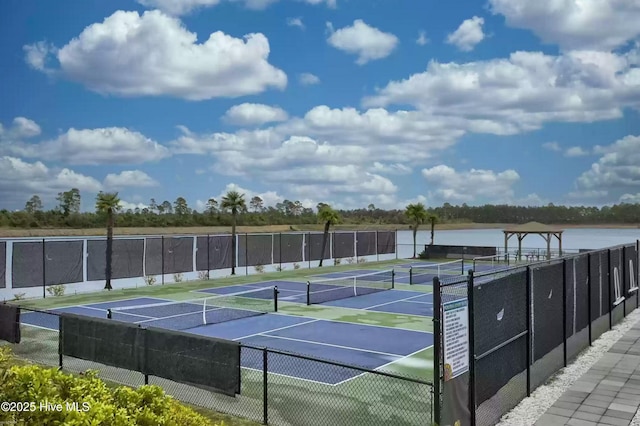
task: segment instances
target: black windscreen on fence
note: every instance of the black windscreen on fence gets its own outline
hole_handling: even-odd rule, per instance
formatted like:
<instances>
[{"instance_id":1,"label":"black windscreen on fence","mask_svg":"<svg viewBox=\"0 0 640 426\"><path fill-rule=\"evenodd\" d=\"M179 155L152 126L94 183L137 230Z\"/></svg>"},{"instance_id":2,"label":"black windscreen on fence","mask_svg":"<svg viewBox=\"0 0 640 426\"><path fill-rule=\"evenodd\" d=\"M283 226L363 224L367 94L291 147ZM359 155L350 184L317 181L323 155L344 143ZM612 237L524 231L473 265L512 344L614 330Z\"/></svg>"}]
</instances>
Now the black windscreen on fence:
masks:
<instances>
[{"instance_id":1,"label":"black windscreen on fence","mask_svg":"<svg viewBox=\"0 0 640 426\"><path fill-rule=\"evenodd\" d=\"M354 246L355 244L355 236L353 232L349 233L345 232L343 233L333 233L333 248L334 252L333 254L334 258L338 259L345 258L350 258L355 256Z\"/></svg>"},{"instance_id":2,"label":"black windscreen on fence","mask_svg":"<svg viewBox=\"0 0 640 426\"><path fill-rule=\"evenodd\" d=\"M551 264L531 267L531 285L533 296L533 313L532 317L533 331L532 339L533 353L533 361L537 361L552 350L563 343L563 332L562 328L563 320L563 261Z\"/></svg>"},{"instance_id":3,"label":"black windscreen on fence","mask_svg":"<svg viewBox=\"0 0 640 426\"><path fill-rule=\"evenodd\" d=\"M20 308L16 306L4 303L0 303L0 341L6 341L10 343L20 343L21 338L20 329Z\"/></svg>"},{"instance_id":4,"label":"black windscreen on fence","mask_svg":"<svg viewBox=\"0 0 640 426\"><path fill-rule=\"evenodd\" d=\"M232 396L240 393L240 344L236 342L153 328L145 329L146 368L144 373L182 383L195 385L218 391L227 395Z\"/></svg>"},{"instance_id":5,"label":"black windscreen on fence","mask_svg":"<svg viewBox=\"0 0 640 426\"><path fill-rule=\"evenodd\" d=\"M376 232L357 231L356 236L356 255L361 256L376 255Z\"/></svg>"},{"instance_id":6,"label":"black windscreen on fence","mask_svg":"<svg viewBox=\"0 0 640 426\"><path fill-rule=\"evenodd\" d=\"M607 250L590 253L589 279L591 284L591 311L592 319L596 319L608 313L609 312L608 277L609 272L608 263L608 254Z\"/></svg>"},{"instance_id":7,"label":"black windscreen on fence","mask_svg":"<svg viewBox=\"0 0 640 426\"><path fill-rule=\"evenodd\" d=\"M583 329L588 325L588 281L589 275L587 255L583 255L566 259L564 267L565 269L566 312L567 314L565 325L567 338L571 336Z\"/></svg>"},{"instance_id":8,"label":"black windscreen on fence","mask_svg":"<svg viewBox=\"0 0 640 426\"><path fill-rule=\"evenodd\" d=\"M0 288L5 288L6 284L6 243L1 241L0 242Z\"/></svg>"},{"instance_id":9,"label":"black windscreen on fence","mask_svg":"<svg viewBox=\"0 0 640 426\"><path fill-rule=\"evenodd\" d=\"M112 249L112 278L116 279L142 277L143 273L144 244L144 239L114 239ZM87 280L90 281L106 279L106 240L87 240Z\"/></svg>"},{"instance_id":10,"label":"black windscreen on fence","mask_svg":"<svg viewBox=\"0 0 640 426\"><path fill-rule=\"evenodd\" d=\"M526 269L522 269L506 276L498 278L487 283L474 286L474 321L475 351L477 356L487 352L526 330L527 326L526 305Z\"/></svg>"},{"instance_id":11,"label":"black windscreen on fence","mask_svg":"<svg viewBox=\"0 0 640 426\"><path fill-rule=\"evenodd\" d=\"M43 242L17 242L13 243L12 267L12 288L20 288L42 286L44 281L48 285L52 285L83 282L83 241L45 241L43 251Z\"/></svg>"},{"instance_id":12,"label":"black windscreen on fence","mask_svg":"<svg viewBox=\"0 0 640 426\"><path fill-rule=\"evenodd\" d=\"M112 320L89 317L63 313L60 317L60 346L62 354L76 358L99 363L115 367L138 371L144 371L144 353L143 348L144 342L143 329L134 324L124 323Z\"/></svg>"},{"instance_id":13,"label":"black windscreen on fence","mask_svg":"<svg viewBox=\"0 0 640 426\"><path fill-rule=\"evenodd\" d=\"M396 233L392 231L379 231L377 238L377 254L391 254L396 252Z\"/></svg>"},{"instance_id":14,"label":"black windscreen on fence","mask_svg":"<svg viewBox=\"0 0 640 426\"><path fill-rule=\"evenodd\" d=\"M146 238L145 259L145 269L146 275L152 275L167 274L189 272L193 271L193 237L168 237L166 238Z\"/></svg>"},{"instance_id":15,"label":"black windscreen on fence","mask_svg":"<svg viewBox=\"0 0 640 426\"><path fill-rule=\"evenodd\" d=\"M303 261L304 238L303 234L285 234L281 233L279 234L275 234L273 238L273 253L274 263L288 263L299 262Z\"/></svg>"},{"instance_id":16,"label":"black windscreen on fence","mask_svg":"<svg viewBox=\"0 0 640 426\"><path fill-rule=\"evenodd\" d=\"M242 267L246 266L269 265L273 263L272 251L273 247L273 238L271 234L256 235L238 235L238 266Z\"/></svg>"},{"instance_id":17,"label":"black windscreen on fence","mask_svg":"<svg viewBox=\"0 0 640 426\"><path fill-rule=\"evenodd\" d=\"M626 295L624 289L624 272L622 267L623 263L623 258L622 247L617 247L609 250L609 268L611 292L611 299L612 323L616 324L624 318L624 300Z\"/></svg>"},{"instance_id":18,"label":"black windscreen on fence","mask_svg":"<svg viewBox=\"0 0 640 426\"><path fill-rule=\"evenodd\" d=\"M637 265L638 257L637 249L636 245L627 245L624 250L624 266L625 274L624 279L626 292L629 296L634 293L629 290L634 290L638 285L637 278L638 280L638 269Z\"/></svg>"},{"instance_id":19,"label":"black windscreen on fence","mask_svg":"<svg viewBox=\"0 0 640 426\"><path fill-rule=\"evenodd\" d=\"M196 268L200 271L222 269L231 268L232 260L232 237L229 235L221 235L219 236L197 237ZM207 255L207 248L209 253Z\"/></svg>"},{"instance_id":20,"label":"black windscreen on fence","mask_svg":"<svg viewBox=\"0 0 640 426\"><path fill-rule=\"evenodd\" d=\"M323 233L311 233L305 235L307 248L306 249L306 256L305 260L320 260L321 256L322 250ZM331 234L328 234L324 254L324 259L328 259L331 258L330 249L331 251Z\"/></svg>"}]
</instances>

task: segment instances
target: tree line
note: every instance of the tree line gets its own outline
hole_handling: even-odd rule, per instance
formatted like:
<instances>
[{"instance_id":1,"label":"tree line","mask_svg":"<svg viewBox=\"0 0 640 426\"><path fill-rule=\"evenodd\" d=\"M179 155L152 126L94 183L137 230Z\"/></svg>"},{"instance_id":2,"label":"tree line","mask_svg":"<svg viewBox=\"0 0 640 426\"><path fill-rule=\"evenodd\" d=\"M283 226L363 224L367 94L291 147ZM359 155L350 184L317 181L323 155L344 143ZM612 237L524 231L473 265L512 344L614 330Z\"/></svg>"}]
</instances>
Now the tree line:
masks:
<instances>
[{"instance_id":1,"label":"tree line","mask_svg":"<svg viewBox=\"0 0 640 426\"><path fill-rule=\"evenodd\" d=\"M640 204L620 204L602 207L578 206L558 206L553 204L537 207L530 207L506 205L485 205L481 206L455 205L446 203L442 206L426 208L427 213L436 217L440 223L472 222L479 223L522 223L533 221L551 224L627 224L640 223ZM115 206L118 227L231 226L233 221L231 210L222 205L222 200L209 199L201 212L190 206L184 197L179 197L172 202L165 200L161 202L151 199L145 208L122 209L121 205ZM32 196L21 211L0 210L0 226L19 228L93 228L104 227L106 214L98 209L94 212L81 212L81 195L79 189L74 188L60 193L56 198L57 204L53 209L45 210L41 198L37 195ZM325 204L320 202L315 209L303 206L300 201L285 200L273 206L265 206L261 197L255 196L247 201L237 216L237 224L253 226L266 225L278 225L315 224L320 221L317 213ZM400 206L396 209L381 209L370 203L367 207L349 210L337 210L342 224L410 224L414 222L406 216L405 206Z\"/></svg>"}]
</instances>

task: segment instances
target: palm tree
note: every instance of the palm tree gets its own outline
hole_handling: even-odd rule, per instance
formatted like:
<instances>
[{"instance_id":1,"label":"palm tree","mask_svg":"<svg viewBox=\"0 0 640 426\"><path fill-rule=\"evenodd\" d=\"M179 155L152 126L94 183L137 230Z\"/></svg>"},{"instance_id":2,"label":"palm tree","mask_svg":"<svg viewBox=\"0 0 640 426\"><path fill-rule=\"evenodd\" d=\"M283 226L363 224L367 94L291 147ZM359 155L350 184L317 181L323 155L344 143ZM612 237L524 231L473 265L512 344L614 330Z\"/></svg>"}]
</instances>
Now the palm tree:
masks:
<instances>
[{"instance_id":1,"label":"palm tree","mask_svg":"<svg viewBox=\"0 0 640 426\"><path fill-rule=\"evenodd\" d=\"M232 216L232 268L231 275L235 275L236 259L236 235L237 213L246 211L246 205L244 195L236 191L229 191L222 199L220 204L221 208L231 212Z\"/></svg>"},{"instance_id":2,"label":"palm tree","mask_svg":"<svg viewBox=\"0 0 640 426\"><path fill-rule=\"evenodd\" d=\"M406 217L413 222L412 228L413 230L413 258L416 258L416 246L417 232L419 225L423 223L428 218L428 214L425 207L423 203L416 203L407 205L405 212Z\"/></svg>"},{"instance_id":3,"label":"palm tree","mask_svg":"<svg viewBox=\"0 0 640 426\"><path fill-rule=\"evenodd\" d=\"M434 236L435 224L439 222L438 216L434 214L430 214L428 218L429 221L431 226L431 240L430 245L433 245L434 243Z\"/></svg>"},{"instance_id":4,"label":"palm tree","mask_svg":"<svg viewBox=\"0 0 640 426\"><path fill-rule=\"evenodd\" d=\"M107 236L106 247L106 258L105 275L106 281L104 289L112 290L111 282L112 270L112 257L113 235L113 230L115 223L114 213L120 209L120 200L117 192L113 193L105 193L101 191L97 196L96 201L96 211L99 213L105 213L106 215Z\"/></svg>"},{"instance_id":5,"label":"palm tree","mask_svg":"<svg viewBox=\"0 0 640 426\"><path fill-rule=\"evenodd\" d=\"M338 223L340 219L338 213L334 210L327 204L323 204L318 213L318 218L319 222L324 223L324 229L322 245L321 258L318 266L322 268L324 256L329 235L330 226Z\"/></svg>"}]
</instances>

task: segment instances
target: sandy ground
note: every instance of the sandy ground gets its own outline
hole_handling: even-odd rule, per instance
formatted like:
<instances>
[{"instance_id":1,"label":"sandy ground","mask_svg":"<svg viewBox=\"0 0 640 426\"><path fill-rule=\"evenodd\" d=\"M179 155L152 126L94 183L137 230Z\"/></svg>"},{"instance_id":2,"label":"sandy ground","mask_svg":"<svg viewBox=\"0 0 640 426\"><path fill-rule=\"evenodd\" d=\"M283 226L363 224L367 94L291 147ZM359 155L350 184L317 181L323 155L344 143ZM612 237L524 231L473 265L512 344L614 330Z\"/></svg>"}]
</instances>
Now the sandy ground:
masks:
<instances>
[{"instance_id":1,"label":"sandy ground","mask_svg":"<svg viewBox=\"0 0 640 426\"><path fill-rule=\"evenodd\" d=\"M114 235L200 235L230 233L232 227L216 226L210 227L145 227L115 228ZM0 238L25 237L72 236L98 236L106 234L106 230L102 228L88 229L22 229L6 228L0 228ZM237 233L273 233L299 231L315 231L320 233L323 229L323 225L277 225L255 226L237 226ZM368 224L364 225L339 225L331 230L410 230L409 225L403 224L379 224ZM503 229L510 224L503 224L457 223L437 224L436 230L494 229ZM580 228L637 229L640 225L630 225L618 224L600 225L564 225L564 229ZM429 225L423 225L418 229L429 232Z\"/></svg>"}]
</instances>

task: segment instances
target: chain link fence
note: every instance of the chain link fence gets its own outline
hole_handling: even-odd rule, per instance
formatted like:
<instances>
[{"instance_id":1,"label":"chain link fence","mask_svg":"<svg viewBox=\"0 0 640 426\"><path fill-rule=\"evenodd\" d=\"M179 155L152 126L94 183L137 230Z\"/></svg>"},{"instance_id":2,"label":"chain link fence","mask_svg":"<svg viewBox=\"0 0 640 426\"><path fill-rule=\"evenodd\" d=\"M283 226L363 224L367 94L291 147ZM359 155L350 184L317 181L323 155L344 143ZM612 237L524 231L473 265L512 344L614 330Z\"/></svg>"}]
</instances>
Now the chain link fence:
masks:
<instances>
[{"instance_id":1,"label":"chain link fence","mask_svg":"<svg viewBox=\"0 0 640 426\"><path fill-rule=\"evenodd\" d=\"M433 385L426 381L404 376L272 349L241 345L240 394L230 396L181 383L128 370L62 355L59 330L60 317L53 313L23 309L22 316L29 315L29 324L21 323L21 343L11 345L13 351L18 357L44 366L57 367L72 373L81 373L88 370L97 370L99 377L109 383L137 387L147 384L162 386L166 393L185 403L271 425L304 426L328 426L347 424L357 426L393 425L406 426L425 426L433 423Z\"/></svg>"},{"instance_id":2,"label":"chain link fence","mask_svg":"<svg viewBox=\"0 0 640 426\"><path fill-rule=\"evenodd\" d=\"M461 425L493 425L504 415L592 344L595 339L618 323L638 306L640 295L638 288L639 242L555 258L520 266L481 273L470 272L466 278L434 278L434 294L436 334L435 360L440 372L434 383L436 394L435 416L437 424L448 425L460 421ZM466 367L459 376L447 377L447 344L446 331L449 327L446 306L451 299L461 301L468 305L467 317L468 347L462 358Z\"/></svg>"}]
</instances>

